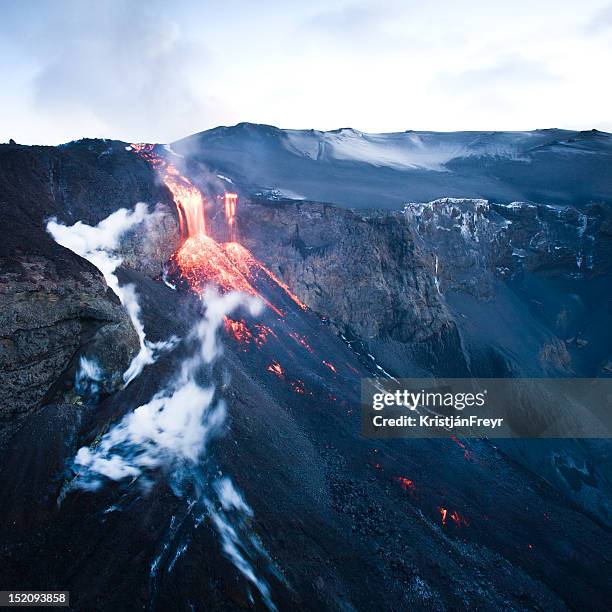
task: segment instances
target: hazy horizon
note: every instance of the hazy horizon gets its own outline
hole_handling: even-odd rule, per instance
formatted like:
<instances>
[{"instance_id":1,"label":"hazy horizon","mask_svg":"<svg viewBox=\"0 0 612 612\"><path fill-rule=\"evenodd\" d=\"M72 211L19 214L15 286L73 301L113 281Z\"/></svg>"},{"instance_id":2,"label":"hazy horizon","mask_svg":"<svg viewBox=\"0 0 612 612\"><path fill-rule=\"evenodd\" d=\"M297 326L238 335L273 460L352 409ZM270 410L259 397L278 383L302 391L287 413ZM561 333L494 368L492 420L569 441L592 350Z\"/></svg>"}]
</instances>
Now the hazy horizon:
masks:
<instances>
[{"instance_id":1,"label":"hazy horizon","mask_svg":"<svg viewBox=\"0 0 612 612\"><path fill-rule=\"evenodd\" d=\"M82 140L107 140L121 142L126 144L135 143L142 143L162 145L171 144L205 132L220 128L234 128L242 124L246 124L270 127L284 131L312 131L324 133L331 133L351 129L357 132L368 135L386 135L406 133L410 132L420 134L487 133L520 133L553 130L572 132L584 132L595 131L612 136L612 132L595 128L574 129L558 127L537 128L522 130L430 130L415 129L397 130L385 132L371 132L347 126L325 130L318 130L314 128L304 128L282 127L276 125L244 121L230 125L218 125L195 131L168 142L137 139L128 140L120 138L84 135L80 137L61 142L51 143L34 142L30 143L20 142L16 138L10 137L17 144L31 146L58 146ZM0 144L8 144L9 138L1 142Z\"/></svg>"}]
</instances>

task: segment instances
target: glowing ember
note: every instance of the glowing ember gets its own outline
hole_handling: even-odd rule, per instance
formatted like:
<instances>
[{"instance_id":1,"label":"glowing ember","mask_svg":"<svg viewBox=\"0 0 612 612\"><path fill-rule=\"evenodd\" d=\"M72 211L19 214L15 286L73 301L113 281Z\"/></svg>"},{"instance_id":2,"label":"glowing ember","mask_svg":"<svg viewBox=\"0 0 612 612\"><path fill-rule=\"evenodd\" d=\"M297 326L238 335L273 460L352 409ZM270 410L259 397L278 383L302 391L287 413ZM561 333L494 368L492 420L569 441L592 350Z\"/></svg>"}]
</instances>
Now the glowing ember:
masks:
<instances>
[{"instance_id":1,"label":"glowing ember","mask_svg":"<svg viewBox=\"0 0 612 612\"><path fill-rule=\"evenodd\" d=\"M469 526L469 520L465 517L461 515L456 511L453 511L450 513L450 517L453 521L458 527L463 526Z\"/></svg>"},{"instance_id":2,"label":"glowing ember","mask_svg":"<svg viewBox=\"0 0 612 612\"><path fill-rule=\"evenodd\" d=\"M303 381L299 380L297 380L290 383L292 387L297 394L305 394L305 387Z\"/></svg>"},{"instance_id":3,"label":"glowing ember","mask_svg":"<svg viewBox=\"0 0 612 612\"><path fill-rule=\"evenodd\" d=\"M312 353L313 351L312 347L309 345L307 341L306 336L302 336L296 332L290 332L288 335L304 348L308 351Z\"/></svg>"},{"instance_id":4,"label":"glowing ember","mask_svg":"<svg viewBox=\"0 0 612 612\"><path fill-rule=\"evenodd\" d=\"M257 347L260 348L268 341L269 336L277 337L273 330L265 324L257 324L254 326L257 332L254 336L254 341Z\"/></svg>"},{"instance_id":5,"label":"glowing ember","mask_svg":"<svg viewBox=\"0 0 612 612\"><path fill-rule=\"evenodd\" d=\"M260 349L267 341L269 336L277 337L273 330L265 324L253 324L250 329L245 320L234 320L226 316L224 322L226 332L234 338L238 342L245 345L255 344Z\"/></svg>"},{"instance_id":6,"label":"glowing ember","mask_svg":"<svg viewBox=\"0 0 612 612\"><path fill-rule=\"evenodd\" d=\"M467 527L470 525L470 521L465 516L461 515L458 511L454 510L450 512L445 507L439 507L438 510L440 513L443 527L447 525L447 518L450 518L456 527Z\"/></svg>"},{"instance_id":7,"label":"glowing ember","mask_svg":"<svg viewBox=\"0 0 612 612\"><path fill-rule=\"evenodd\" d=\"M414 483L411 479L405 477L399 476L394 478L399 484L403 490L413 493L416 491L416 487Z\"/></svg>"},{"instance_id":8,"label":"glowing ember","mask_svg":"<svg viewBox=\"0 0 612 612\"><path fill-rule=\"evenodd\" d=\"M266 369L280 378L284 378L284 371L280 364L278 362L274 361Z\"/></svg>"},{"instance_id":9,"label":"glowing ember","mask_svg":"<svg viewBox=\"0 0 612 612\"><path fill-rule=\"evenodd\" d=\"M334 365L331 363L325 360L323 360L322 363L327 367L335 374L337 373L337 371Z\"/></svg>"},{"instance_id":10,"label":"glowing ember","mask_svg":"<svg viewBox=\"0 0 612 612\"><path fill-rule=\"evenodd\" d=\"M467 449L466 445L459 440L456 436L452 435L451 438L464 452L464 458L469 461L473 459L473 454Z\"/></svg>"},{"instance_id":11,"label":"glowing ember","mask_svg":"<svg viewBox=\"0 0 612 612\"><path fill-rule=\"evenodd\" d=\"M236 222L237 200L238 197L236 193L224 193L224 209L226 221L229 231L230 241L235 242L236 240Z\"/></svg>"},{"instance_id":12,"label":"glowing ember","mask_svg":"<svg viewBox=\"0 0 612 612\"><path fill-rule=\"evenodd\" d=\"M224 322L225 328L228 334L232 335L236 341L244 344L248 344L253 340L253 335L244 320L240 320L236 321L226 316Z\"/></svg>"}]
</instances>

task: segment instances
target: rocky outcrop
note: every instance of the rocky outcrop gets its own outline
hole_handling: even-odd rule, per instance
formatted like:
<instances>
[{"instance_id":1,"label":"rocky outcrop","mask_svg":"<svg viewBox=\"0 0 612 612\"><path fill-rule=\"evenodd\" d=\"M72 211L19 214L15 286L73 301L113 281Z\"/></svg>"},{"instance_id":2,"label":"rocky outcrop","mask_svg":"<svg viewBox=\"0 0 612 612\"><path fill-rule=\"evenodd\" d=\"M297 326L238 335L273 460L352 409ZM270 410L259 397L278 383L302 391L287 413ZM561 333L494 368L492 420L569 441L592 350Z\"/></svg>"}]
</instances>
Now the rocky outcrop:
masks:
<instances>
[{"instance_id":1,"label":"rocky outcrop","mask_svg":"<svg viewBox=\"0 0 612 612\"><path fill-rule=\"evenodd\" d=\"M100 272L84 260L68 253L67 258L73 260L70 274L63 270L53 261L41 256L19 256L1 261L0 286L3 307L0 312L0 370L2 377L0 388L0 426L16 422L37 408L44 400L60 394L72 387L81 356L95 357L109 390L121 383L121 375L139 346L138 338L126 312L115 295L108 289Z\"/></svg>"},{"instance_id":2,"label":"rocky outcrop","mask_svg":"<svg viewBox=\"0 0 612 612\"><path fill-rule=\"evenodd\" d=\"M102 377L98 386L101 391L111 391L120 383L122 374L139 345L136 333L116 295L109 290L100 272L86 261L55 243L45 231L46 220L53 215L68 225L82 219L85 223L96 224L119 207L131 208L139 201L171 203L169 195L157 182L155 173L144 161L125 149L125 143L98 140L73 143L59 147L28 147L13 145L0 145L0 211L4 230L0 244L0 291L2 295L0 319L0 428L6 431L48 399L71 394L70 401L81 401L72 392L81 356L95 358ZM135 239L125 252L143 256L144 265L153 273L157 254L149 242Z\"/></svg>"},{"instance_id":3,"label":"rocky outcrop","mask_svg":"<svg viewBox=\"0 0 612 612\"><path fill-rule=\"evenodd\" d=\"M403 213L415 229L417 242L430 257L437 285L442 289L460 290L481 298L492 297L495 279L505 279L522 271L567 274L582 277L607 272L610 265L610 226L612 218L605 207L593 205L582 211L570 206L555 206L518 202L506 205L471 199L444 198L427 203L411 203L406 205Z\"/></svg>"},{"instance_id":4,"label":"rocky outcrop","mask_svg":"<svg viewBox=\"0 0 612 612\"><path fill-rule=\"evenodd\" d=\"M122 266L138 271L152 278L160 278L163 274L164 266L170 259L172 255L181 245L179 227L176 217L174 208L159 202L143 222L125 235L121 241L119 252L122 258Z\"/></svg>"},{"instance_id":5,"label":"rocky outcrop","mask_svg":"<svg viewBox=\"0 0 612 612\"><path fill-rule=\"evenodd\" d=\"M518 203L503 205L481 200L446 198L426 203L408 204L402 212L352 211L318 203L258 198L241 205L239 216L241 239L319 315L329 320L341 334L359 338L386 368L397 373L412 373L403 366L412 361L428 371L466 373L471 357L458 332L474 316L482 317L480 328L489 317L485 303L498 301L504 286L525 273L531 274L531 286L520 290L519 300L534 300L541 312L534 318L511 297L503 298L507 310L514 301L516 327L530 328L538 340L520 360L545 373L575 373L572 355L563 342L569 329L579 332L585 321L577 318L577 305L559 303L543 304L538 299L539 292L551 292L542 285L545 278L572 284L576 304L589 300L589 283L609 273L610 251L610 220L605 208L593 205L581 211L574 208ZM492 346L473 361L476 371L490 360L490 350L509 363L516 361L517 352L500 339L501 346ZM449 296L456 294L468 296L480 305L470 314L449 305ZM221 235L223 219L213 219L213 225ZM464 335L475 336L471 327L464 330ZM593 360L602 360L599 349Z\"/></svg>"},{"instance_id":6,"label":"rocky outcrop","mask_svg":"<svg viewBox=\"0 0 612 612\"><path fill-rule=\"evenodd\" d=\"M429 265L415 241L413 231L406 219L397 215L377 212L363 213L310 202L291 203L266 200L255 200L240 209L241 238L254 254L282 278L309 307L326 319L342 334L358 338L371 347L376 340L383 338L412 347L411 355L419 361L419 355L450 351L460 364L462 360L454 323L435 284Z\"/></svg>"}]
</instances>

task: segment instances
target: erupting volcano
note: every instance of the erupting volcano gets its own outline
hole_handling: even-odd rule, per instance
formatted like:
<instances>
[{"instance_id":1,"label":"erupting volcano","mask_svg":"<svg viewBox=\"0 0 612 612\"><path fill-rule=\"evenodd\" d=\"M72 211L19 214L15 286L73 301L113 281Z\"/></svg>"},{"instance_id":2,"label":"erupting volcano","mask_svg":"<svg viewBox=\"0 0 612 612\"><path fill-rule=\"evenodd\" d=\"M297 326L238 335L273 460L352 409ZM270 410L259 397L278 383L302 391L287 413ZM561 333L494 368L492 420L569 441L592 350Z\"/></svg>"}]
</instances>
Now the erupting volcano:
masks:
<instances>
[{"instance_id":1,"label":"erupting volcano","mask_svg":"<svg viewBox=\"0 0 612 612\"><path fill-rule=\"evenodd\" d=\"M154 146L149 144L132 144L131 148L156 169L171 194L177 209L182 245L171 258L171 265L175 266L180 277L195 291L200 291L208 283L214 283L224 292L234 290L260 297L279 317L283 318L285 313L261 295L255 284L263 282L277 286L304 311L308 308L284 283L237 241L237 212L238 194L226 192L223 196L223 204L229 242L219 242L209 235L206 220L206 212L207 200L190 179L180 173L176 166L169 162L156 152Z\"/></svg>"}]
</instances>

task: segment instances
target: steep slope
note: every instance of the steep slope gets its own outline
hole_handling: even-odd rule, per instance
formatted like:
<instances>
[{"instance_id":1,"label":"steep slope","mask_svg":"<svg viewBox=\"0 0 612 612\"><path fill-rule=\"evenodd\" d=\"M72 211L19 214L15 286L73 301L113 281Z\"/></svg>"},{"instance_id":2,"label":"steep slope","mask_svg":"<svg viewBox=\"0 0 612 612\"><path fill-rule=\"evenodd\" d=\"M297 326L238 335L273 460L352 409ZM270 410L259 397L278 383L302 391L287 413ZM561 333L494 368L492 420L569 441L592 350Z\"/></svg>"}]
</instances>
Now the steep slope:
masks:
<instances>
[{"instance_id":1,"label":"steep slope","mask_svg":"<svg viewBox=\"0 0 612 612\"><path fill-rule=\"evenodd\" d=\"M217 394L229 404L228 432L208 449L197 469L206 483L230 474L253 513L245 523L233 523L241 542L238 549L253 565L258 580L267 583L271 602L281 609L398 608L544 607L554 609L604 606L608 533L596 517L577 509L551 487L518 466L488 442L366 440L359 434L358 378L374 374L324 323L294 302L284 290L268 278L259 277L253 282L262 296L284 314L268 308L254 320L245 311L233 319L245 326L227 326L223 361L202 375L204 384L216 383ZM14 437L2 458L2 497L3 535L2 574L28 587L70 588L76 609L138 608L148 603L154 609L265 607L263 593L232 564L208 509L202 508L187 476L192 468L185 464L177 481L174 468L148 470L145 490L132 478L107 481L93 493L69 487L76 473L62 469L83 444L95 449L104 432L160 391L189 354L187 331L200 317L199 304L189 293L178 292L131 271L129 277L146 303L156 304L147 321L149 334L174 333L186 338L180 346L144 371L130 386L94 407L82 407L78 420L58 418L71 408L49 404ZM45 430L45 448L28 442Z\"/></svg>"},{"instance_id":2,"label":"steep slope","mask_svg":"<svg viewBox=\"0 0 612 612\"><path fill-rule=\"evenodd\" d=\"M549 340L563 342L575 372L599 373L606 341L596 342L598 320L605 322L610 236L606 211L496 205L483 202L449 200L411 205L401 212L350 211L314 202L297 203L270 198L239 199L236 240L230 239L220 180L197 166L193 175L178 176L170 162L192 170L195 164L159 147L143 148L99 141L74 143L66 149L18 150L26 166L7 162L12 170L3 197L19 224L13 248L25 254L43 249L49 261L92 267L54 243L44 231L44 219L53 214L70 224L82 213L93 225L121 206L131 207L139 200L163 204L154 226L140 226L119 247L127 265L118 272L121 282L135 284L147 338L181 338L128 385L98 402L72 402L66 393L53 394L32 410L0 452L1 576L23 588L70 589L75 610L148 609L160 610L261 608L296 609L605 609L608 597L610 487L607 443L501 444L485 440L367 440L360 433L359 386L361 378L412 373L524 375L521 365L547 372L537 356ZM244 305L226 313L212 295L201 301L195 293L211 282L261 300L265 308L258 314ZM175 204L186 223L199 186L207 196L206 217L192 224L207 231L180 237ZM211 409L201 423L186 409L200 401ZM47 173L49 157L80 173ZM531 295L544 296L553 285L555 300L530 307ZM18 180L23 191L37 194L26 201L12 188ZM52 198L59 184L69 197ZM112 190L126 184L116 201ZM222 329L211 333L211 319Z\"/></svg>"}]
</instances>

